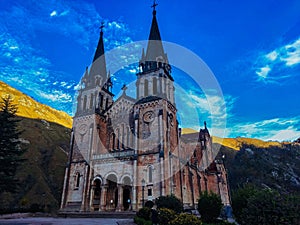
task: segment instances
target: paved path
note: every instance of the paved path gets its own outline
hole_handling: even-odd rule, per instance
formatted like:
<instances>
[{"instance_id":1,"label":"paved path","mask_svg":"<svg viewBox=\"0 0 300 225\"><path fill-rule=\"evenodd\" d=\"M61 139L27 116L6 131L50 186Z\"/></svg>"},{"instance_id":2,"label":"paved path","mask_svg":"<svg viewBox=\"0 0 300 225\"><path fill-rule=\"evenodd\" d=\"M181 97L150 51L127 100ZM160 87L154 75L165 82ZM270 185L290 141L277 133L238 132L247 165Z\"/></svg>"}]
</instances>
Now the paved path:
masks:
<instances>
[{"instance_id":1,"label":"paved path","mask_svg":"<svg viewBox=\"0 0 300 225\"><path fill-rule=\"evenodd\" d=\"M94 218L90 219L86 218L20 218L18 219L0 219L0 225L118 225L116 224L123 225L134 225L134 224L132 219L112 219Z\"/></svg>"}]
</instances>

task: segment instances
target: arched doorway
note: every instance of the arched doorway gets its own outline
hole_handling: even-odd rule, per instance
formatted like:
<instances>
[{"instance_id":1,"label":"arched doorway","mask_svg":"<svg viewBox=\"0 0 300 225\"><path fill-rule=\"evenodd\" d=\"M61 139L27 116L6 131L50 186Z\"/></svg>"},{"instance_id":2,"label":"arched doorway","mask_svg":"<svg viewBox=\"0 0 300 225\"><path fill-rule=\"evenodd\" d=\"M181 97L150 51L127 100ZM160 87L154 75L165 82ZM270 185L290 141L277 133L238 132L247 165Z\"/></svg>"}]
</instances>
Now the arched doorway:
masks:
<instances>
[{"instance_id":1,"label":"arched doorway","mask_svg":"<svg viewBox=\"0 0 300 225\"><path fill-rule=\"evenodd\" d=\"M92 185L93 191L92 208L93 206L94 211L99 211L100 207L101 197L101 180L99 179L95 179Z\"/></svg>"},{"instance_id":2,"label":"arched doorway","mask_svg":"<svg viewBox=\"0 0 300 225\"><path fill-rule=\"evenodd\" d=\"M118 204L118 192L117 183L117 179L116 175L112 174L111 174L106 178L107 180L108 188L107 193L107 197L106 208L109 210L115 210Z\"/></svg>"},{"instance_id":3,"label":"arched doorway","mask_svg":"<svg viewBox=\"0 0 300 225\"><path fill-rule=\"evenodd\" d=\"M124 211L132 209L131 208L131 200L132 202L131 195L131 189L132 191L131 183L131 179L127 176L123 178L123 183L122 181L123 187L123 203L122 201Z\"/></svg>"},{"instance_id":4,"label":"arched doorway","mask_svg":"<svg viewBox=\"0 0 300 225\"><path fill-rule=\"evenodd\" d=\"M123 203L124 211L129 210L130 210L131 202L131 197L130 199L131 192L129 187L124 187L123 192Z\"/></svg>"}]
</instances>

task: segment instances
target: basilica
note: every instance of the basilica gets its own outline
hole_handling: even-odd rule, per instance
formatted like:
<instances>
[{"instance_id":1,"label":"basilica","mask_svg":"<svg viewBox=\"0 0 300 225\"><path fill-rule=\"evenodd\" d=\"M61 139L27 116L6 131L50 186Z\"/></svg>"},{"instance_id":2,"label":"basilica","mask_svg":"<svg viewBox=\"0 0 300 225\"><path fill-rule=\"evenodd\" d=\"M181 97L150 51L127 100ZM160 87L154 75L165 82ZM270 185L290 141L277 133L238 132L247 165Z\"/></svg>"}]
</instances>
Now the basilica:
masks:
<instances>
[{"instance_id":1,"label":"basilica","mask_svg":"<svg viewBox=\"0 0 300 225\"><path fill-rule=\"evenodd\" d=\"M174 195L181 200L185 207L196 207L201 191L212 191L220 195L224 205L230 205L229 199L227 175L223 163L214 159L212 140L205 121L202 129L192 134L184 134L179 127L175 97L174 79L171 72L171 65L164 49L157 20L156 10L154 5L152 15L152 22L146 51L141 51L141 57L139 63L140 70L136 75L136 94L134 98L127 95L125 84L120 97L116 98L112 92L113 80L107 70L103 38L104 34L101 26L100 36L91 67L87 69L81 80L81 88L78 92L77 105L77 110L73 120L73 124L67 168L66 166L61 206L61 210L69 212L126 211L136 211L142 207L149 201L153 201L160 196Z\"/></svg>"}]
</instances>

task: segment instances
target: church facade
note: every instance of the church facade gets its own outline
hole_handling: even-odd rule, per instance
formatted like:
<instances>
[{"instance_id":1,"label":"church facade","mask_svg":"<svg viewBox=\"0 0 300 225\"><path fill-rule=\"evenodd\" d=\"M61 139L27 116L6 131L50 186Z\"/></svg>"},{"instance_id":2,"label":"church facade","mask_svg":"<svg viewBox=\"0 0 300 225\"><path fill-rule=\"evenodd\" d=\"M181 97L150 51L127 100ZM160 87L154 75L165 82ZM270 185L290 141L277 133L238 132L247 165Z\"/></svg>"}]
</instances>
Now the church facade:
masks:
<instances>
[{"instance_id":1,"label":"church facade","mask_svg":"<svg viewBox=\"0 0 300 225\"><path fill-rule=\"evenodd\" d=\"M230 205L226 172L222 163L214 159L212 140L206 125L199 132L191 134L181 134L177 118L177 111L174 93L174 81L167 55L164 51L156 16L156 11L154 6L151 26L147 50L143 52L139 65L141 71L137 73L136 88L136 97L132 98L126 94L126 86L122 87L123 93L116 101L112 92L113 82L106 68L106 61L104 51L103 32L101 28L99 41L91 67L87 69L81 81L82 87L78 93L76 114L73 119L73 126L71 138L71 146L65 174L61 206L61 210L74 212L79 211L86 212L138 210L148 201L155 201L156 197L174 194L183 202L184 206L195 207L202 191L212 191L220 195L224 205Z\"/></svg>"}]
</instances>

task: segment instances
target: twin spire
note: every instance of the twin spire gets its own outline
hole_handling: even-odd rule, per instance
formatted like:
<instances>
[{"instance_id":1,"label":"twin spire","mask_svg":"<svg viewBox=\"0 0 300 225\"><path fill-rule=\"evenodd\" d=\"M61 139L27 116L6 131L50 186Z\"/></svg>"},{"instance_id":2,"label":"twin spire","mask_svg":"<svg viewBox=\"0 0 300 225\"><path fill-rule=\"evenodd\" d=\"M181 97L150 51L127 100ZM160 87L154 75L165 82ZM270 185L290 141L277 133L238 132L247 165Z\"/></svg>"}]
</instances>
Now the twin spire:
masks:
<instances>
[{"instance_id":1,"label":"twin spire","mask_svg":"<svg viewBox=\"0 0 300 225\"><path fill-rule=\"evenodd\" d=\"M107 78L106 62L105 57L103 35L104 22L102 22L100 28L100 36L95 54L93 60L92 66L91 67L90 74L92 77L96 75L100 75L102 78L106 80Z\"/></svg>"},{"instance_id":2,"label":"twin spire","mask_svg":"<svg viewBox=\"0 0 300 225\"><path fill-rule=\"evenodd\" d=\"M156 6L158 5L155 0L154 0L154 4L150 7L154 8L152 13L153 15L150 32L148 40L148 44L146 52L146 55L143 51L142 59L141 60L144 64L148 62L156 62L158 57L160 57L162 61L166 62L167 64L167 57L164 51L161 39L161 37L156 16ZM97 75L101 75L102 79L107 80L108 76L106 68L106 64L104 47L103 34L104 23L102 21L100 28L100 37L98 43L93 60L93 63L90 70L89 77L93 77Z\"/></svg>"},{"instance_id":3,"label":"twin spire","mask_svg":"<svg viewBox=\"0 0 300 225\"><path fill-rule=\"evenodd\" d=\"M156 6L158 5L154 0L154 3L152 7L153 9L153 15L150 32L148 40L148 44L146 54L144 59L141 60L144 61L157 61L157 57L162 56L165 62L166 60L166 56L164 52L163 46L161 41L161 37L156 16Z\"/></svg>"}]
</instances>

